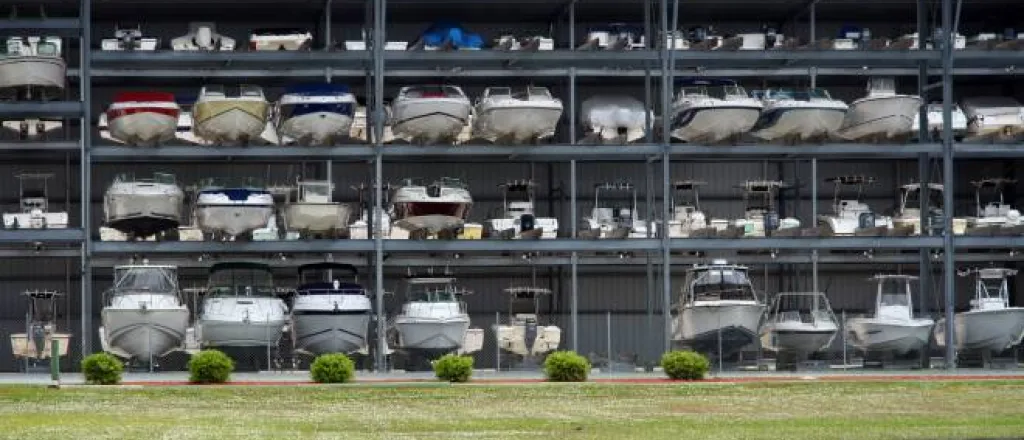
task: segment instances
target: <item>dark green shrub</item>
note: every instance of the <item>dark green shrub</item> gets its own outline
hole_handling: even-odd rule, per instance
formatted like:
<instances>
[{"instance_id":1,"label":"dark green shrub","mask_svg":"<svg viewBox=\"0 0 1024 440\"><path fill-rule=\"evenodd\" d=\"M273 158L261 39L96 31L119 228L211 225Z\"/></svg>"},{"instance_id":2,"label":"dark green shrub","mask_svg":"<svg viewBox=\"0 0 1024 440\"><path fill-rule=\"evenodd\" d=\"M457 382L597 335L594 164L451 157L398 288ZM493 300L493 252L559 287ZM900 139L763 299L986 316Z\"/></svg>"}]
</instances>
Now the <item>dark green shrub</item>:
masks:
<instances>
[{"instance_id":1,"label":"dark green shrub","mask_svg":"<svg viewBox=\"0 0 1024 440\"><path fill-rule=\"evenodd\" d=\"M682 351L672 351L664 354L661 361L661 365L666 375L670 378L676 380L700 380L704 378L708 372L710 367L710 363L707 357L702 354L688 350Z\"/></svg>"},{"instance_id":2,"label":"dark green shrub","mask_svg":"<svg viewBox=\"0 0 1024 440\"><path fill-rule=\"evenodd\" d=\"M587 359L572 351L557 351L549 355L544 362L544 369L545 375L548 381L557 382L583 382L587 380L591 368L591 364Z\"/></svg>"},{"instance_id":3,"label":"dark green shrub","mask_svg":"<svg viewBox=\"0 0 1024 440\"><path fill-rule=\"evenodd\" d=\"M472 374L474 359L469 356L463 356L448 354L435 361L433 367L435 374L438 379L450 382L468 382Z\"/></svg>"},{"instance_id":4,"label":"dark green shrub","mask_svg":"<svg viewBox=\"0 0 1024 440\"><path fill-rule=\"evenodd\" d=\"M116 357L108 353L96 353L86 357L81 363L82 370L84 374L86 382L90 384L107 385L114 385L120 383L124 367L123 363Z\"/></svg>"},{"instance_id":5,"label":"dark green shrub","mask_svg":"<svg viewBox=\"0 0 1024 440\"><path fill-rule=\"evenodd\" d=\"M353 378L355 367L354 363L350 358L343 354L324 354L317 357L311 365L310 370L312 380L319 383L344 383L349 381Z\"/></svg>"},{"instance_id":6,"label":"dark green shrub","mask_svg":"<svg viewBox=\"0 0 1024 440\"><path fill-rule=\"evenodd\" d=\"M221 351L215 350L203 350L192 356L188 363L188 367L190 374L189 378L190 382L202 384L217 383L223 383L228 381L235 366L233 360Z\"/></svg>"}]
</instances>

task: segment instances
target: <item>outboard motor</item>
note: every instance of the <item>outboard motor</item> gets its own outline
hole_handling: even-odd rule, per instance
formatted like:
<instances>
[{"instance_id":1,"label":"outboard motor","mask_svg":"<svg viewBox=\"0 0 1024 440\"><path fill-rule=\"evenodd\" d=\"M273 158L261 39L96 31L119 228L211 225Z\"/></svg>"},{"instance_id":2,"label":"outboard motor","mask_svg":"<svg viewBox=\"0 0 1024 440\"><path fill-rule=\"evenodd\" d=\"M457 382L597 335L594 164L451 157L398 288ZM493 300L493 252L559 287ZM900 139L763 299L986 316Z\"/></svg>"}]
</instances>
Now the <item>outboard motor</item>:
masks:
<instances>
[{"instance_id":1,"label":"outboard motor","mask_svg":"<svg viewBox=\"0 0 1024 440\"><path fill-rule=\"evenodd\" d=\"M691 43L698 43L702 42L706 40L709 32L707 28L699 26L690 29L688 33L688 38Z\"/></svg>"},{"instance_id":2,"label":"outboard motor","mask_svg":"<svg viewBox=\"0 0 1024 440\"><path fill-rule=\"evenodd\" d=\"M536 319L525 319L524 322L524 344L528 351L532 352L533 347L538 335L538 324Z\"/></svg>"},{"instance_id":3,"label":"outboard motor","mask_svg":"<svg viewBox=\"0 0 1024 440\"><path fill-rule=\"evenodd\" d=\"M929 233L931 235L942 235L944 228L944 220L943 215L941 210L932 209L928 217Z\"/></svg>"},{"instance_id":4,"label":"outboard motor","mask_svg":"<svg viewBox=\"0 0 1024 440\"><path fill-rule=\"evenodd\" d=\"M866 229L875 227L876 218L874 213L870 212L864 212L859 214L858 219L858 228L862 229Z\"/></svg>"},{"instance_id":5,"label":"outboard motor","mask_svg":"<svg viewBox=\"0 0 1024 440\"><path fill-rule=\"evenodd\" d=\"M46 330L44 325L36 323L31 326L31 338L36 351L36 358L42 358L45 351L46 337Z\"/></svg>"},{"instance_id":6,"label":"outboard motor","mask_svg":"<svg viewBox=\"0 0 1024 440\"><path fill-rule=\"evenodd\" d=\"M427 195L430 197L435 197L435 198L440 196L441 189L440 185L438 185L434 184L427 187Z\"/></svg>"},{"instance_id":7,"label":"outboard motor","mask_svg":"<svg viewBox=\"0 0 1024 440\"><path fill-rule=\"evenodd\" d=\"M764 222L763 227L766 232L771 231L776 231L779 227L780 221L778 213L773 211L770 211L765 214L763 218Z\"/></svg>"},{"instance_id":8,"label":"outboard motor","mask_svg":"<svg viewBox=\"0 0 1024 440\"><path fill-rule=\"evenodd\" d=\"M536 220L534 215L530 214L522 214L520 217L520 231L525 232L534 230L536 226Z\"/></svg>"},{"instance_id":9,"label":"outboard motor","mask_svg":"<svg viewBox=\"0 0 1024 440\"><path fill-rule=\"evenodd\" d=\"M762 31L765 35L765 49L769 49L775 47L778 43L778 36L777 31L773 28L766 25L762 27Z\"/></svg>"}]
</instances>

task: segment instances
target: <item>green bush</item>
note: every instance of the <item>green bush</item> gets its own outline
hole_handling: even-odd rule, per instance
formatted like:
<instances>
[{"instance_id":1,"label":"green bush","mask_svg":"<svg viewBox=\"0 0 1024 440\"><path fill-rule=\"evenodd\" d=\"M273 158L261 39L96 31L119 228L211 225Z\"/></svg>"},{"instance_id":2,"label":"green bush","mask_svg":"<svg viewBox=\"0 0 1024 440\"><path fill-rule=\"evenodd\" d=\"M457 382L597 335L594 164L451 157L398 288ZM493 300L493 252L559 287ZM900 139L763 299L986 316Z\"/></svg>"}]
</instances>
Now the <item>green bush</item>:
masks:
<instances>
[{"instance_id":1,"label":"green bush","mask_svg":"<svg viewBox=\"0 0 1024 440\"><path fill-rule=\"evenodd\" d=\"M438 379L450 382L468 382L472 374L474 359L469 356L462 356L449 354L442 357L433 363L433 367L435 374Z\"/></svg>"},{"instance_id":2,"label":"green bush","mask_svg":"<svg viewBox=\"0 0 1024 440\"><path fill-rule=\"evenodd\" d=\"M587 380L591 368L591 364L587 359L572 351L557 351L549 355L544 362L544 369L545 375L548 381L557 382L583 382Z\"/></svg>"},{"instance_id":3,"label":"green bush","mask_svg":"<svg viewBox=\"0 0 1024 440\"><path fill-rule=\"evenodd\" d=\"M318 383L344 383L349 381L353 378L355 368L354 363L350 358L343 354L324 354L317 357L311 365L310 370L312 380Z\"/></svg>"},{"instance_id":4,"label":"green bush","mask_svg":"<svg viewBox=\"0 0 1024 440\"><path fill-rule=\"evenodd\" d=\"M704 378L708 372L710 367L710 363L707 357L702 354L688 350L682 351L672 351L664 354L661 360L661 366L668 377L675 380L700 380Z\"/></svg>"},{"instance_id":5,"label":"green bush","mask_svg":"<svg viewBox=\"0 0 1024 440\"><path fill-rule=\"evenodd\" d=\"M217 383L223 383L228 381L235 366L233 361L227 355L220 351L216 350L203 350L192 356L188 363L188 367L190 374L189 378L190 382L202 384Z\"/></svg>"},{"instance_id":6,"label":"green bush","mask_svg":"<svg viewBox=\"0 0 1024 440\"><path fill-rule=\"evenodd\" d=\"M87 383L102 385L114 385L121 383L121 377L124 367L123 363L116 357L108 353L95 353L84 358L81 363L82 370Z\"/></svg>"}]
</instances>

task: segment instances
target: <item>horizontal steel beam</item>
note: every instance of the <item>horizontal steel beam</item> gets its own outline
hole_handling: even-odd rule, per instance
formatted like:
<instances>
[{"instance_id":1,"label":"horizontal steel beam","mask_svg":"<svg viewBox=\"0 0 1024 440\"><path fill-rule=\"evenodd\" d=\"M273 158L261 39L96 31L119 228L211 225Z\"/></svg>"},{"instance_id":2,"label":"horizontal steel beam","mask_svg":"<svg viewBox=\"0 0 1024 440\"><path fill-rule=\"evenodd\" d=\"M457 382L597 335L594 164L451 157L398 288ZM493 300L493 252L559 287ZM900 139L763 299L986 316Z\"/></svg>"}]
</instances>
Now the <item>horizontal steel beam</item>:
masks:
<instances>
[{"instance_id":1,"label":"horizontal steel beam","mask_svg":"<svg viewBox=\"0 0 1024 440\"><path fill-rule=\"evenodd\" d=\"M30 246L36 243L73 243L83 241L84 235L81 229L4 229L0 231L0 243L7 244L24 244Z\"/></svg>"},{"instance_id":2,"label":"horizontal steel beam","mask_svg":"<svg viewBox=\"0 0 1024 440\"><path fill-rule=\"evenodd\" d=\"M0 151L37 151L41 150L52 151L56 151L79 152L81 147L77 141L62 141L20 142L5 141L0 143Z\"/></svg>"},{"instance_id":3,"label":"horizontal steel beam","mask_svg":"<svg viewBox=\"0 0 1024 440\"><path fill-rule=\"evenodd\" d=\"M77 258L81 257L81 250L69 248L63 249L50 249L45 247L37 250L33 249L0 248L0 259L13 258Z\"/></svg>"},{"instance_id":4,"label":"horizontal steel beam","mask_svg":"<svg viewBox=\"0 0 1024 440\"><path fill-rule=\"evenodd\" d=\"M687 238L670 240L670 246L672 250L680 251L701 250L793 250L832 249L839 250L848 249L853 250L938 248L942 246L942 237L832 237L828 238L806 237L787 237L785 238L752 238L734 239L712 238Z\"/></svg>"},{"instance_id":5,"label":"horizontal steel beam","mask_svg":"<svg viewBox=\"0 0 1024 440\"><path fill-rule=\"evenodd\" d=\"M77 18L48 18L44 19L8 19L0 20L0 35L40 35L66 37L76 37L81 35L82 21Z\"/></svg>"},{"instance_id":6,"label":"horizontal steel beam","mask_svg":"<svg viewBox=\"0 0 1024 440\"><path fill-rule=\"evenodd\" d=\"M373 155L373 148L365 145L358 145L327 147L295 147L291 146L229 147L181 146L164 146L157 148L139 148L105 145L90 148L90 156L94 162L118 163L123 162L146 162L158 160L202 161L217 160L276 161L291 159L296 160L316 159L359 160L371 159Z\"/></svg>"},{"instance_id":7,"label":"horizontal steel beam","mask_svg":"<svg viewBox=\"0 0 1024 440\"><path fill-rule=\"evenodd\" d=\"M81 116L83 108L81 102L71 101L54 101L50 102L10 102L0 103L0 117L59 117L72 118Z\"/></svg>"},{"instance_id":8,"label":"horizontal steel beam","mask_svg":"<svg viewBox=\"0 0 1024 440\"><path fill-rule=\"evenodd\" d=\"M955 155L957 159L968 158L974 159L987 158L997 159L1018 158L1024 157L1024 146L1017 144L1003 144L997 143L989 144L962 143L954 145Z\"/></svg>"},{"instance_id":9,"label":"horizontal steel beam","mask_svg":"<svg viewBox=\"0 0 1024 440\"><path fill-rule=\"evenodd\" d=\"M169 50L149 51L101 51L93 50L91 55L93 68L131 68L164 66L178 69L198 67L210 67L227 66L239 68L253 67L262 69L291 67L304 69L330 67L348 68L363 67L370 61L370 53L366 51L192 51L173 51Z\"/></svg>"},{"instance_id":10,"label":"horizontal steel beam","mask_svg":"<svg viewBox=\"0 0 1024 440\"><path fill-rule=\"evenodd\" d=\"M157 78L161 79L182 78L266 78L270 79L283 78L324 78L324 68L316 69L282 68L273 69L261 68L237 68L229 66L221 68L198 67L194 68L173 68L169 67L149 68L142 66L131 65L123 68L93 68L90 73L93 80L102 84L105 79L138 78ZM368 73L368 69L332 68L332 77L364 77ZM68 72L73 77L79 75L78 69Z\"/></svg>"},{"instance_id":11,"label":"horizontal steel beam","mask_svg":"<svg viewBox=\"0 0 1024 440\"><path fill-rule=\"evenodd\" d=\"M308 253L363 252L373 251L373 240L304 240L302 241L268 241L246 242L107 242L97 241L92 244L93 254L98 255L118 255L125 256L135 254L145 256L163 254L224 254L228 253L247 254Z\"/></svg>"},{"instance_id":12,"label":"horizontal steel beam","mask_svg":"<svg viewBox=\"0 0 1024 440\"><path fill-rule=\"evenodd\" d=\"M922 154L937 156L941 154L942 145L938 144L870 144L837 143L833 144L785 146L781 145L763 144L726 146L672 145L669 150L673 159L687 159L700 158L715 160L725 157L746 158L754 158L768 160L788 160L796 158L812 158L816 157L831 158L915 158Z\"/></svg>"}]
</instances>

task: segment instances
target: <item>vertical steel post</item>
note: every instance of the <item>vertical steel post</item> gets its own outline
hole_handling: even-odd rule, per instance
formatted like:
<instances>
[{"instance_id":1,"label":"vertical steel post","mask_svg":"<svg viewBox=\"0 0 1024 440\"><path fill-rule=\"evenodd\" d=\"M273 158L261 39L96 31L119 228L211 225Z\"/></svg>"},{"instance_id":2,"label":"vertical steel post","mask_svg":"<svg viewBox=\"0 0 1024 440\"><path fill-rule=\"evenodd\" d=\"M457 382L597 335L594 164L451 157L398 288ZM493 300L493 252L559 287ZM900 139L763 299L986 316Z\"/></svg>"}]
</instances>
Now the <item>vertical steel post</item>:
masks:
<instances>
[{"instance_id":1,"label":"vertical steel post","mask_svg":"<svg viewBox=\"0 0 1024 440\"><path fill-rule=\"evenodd\" d=\"M92 299L91 230L91 162L90 158L91 138L91 0L80 0L81 37L80 42L80 69L79 83L82 112L80 124L80 204L81 226L83 234L81 249L81 353L83 357L92 353L92 338L94 334L92 320Z\"/></svg>"},{"instance_id":2,"label":"vertical steel post","mask_svg":"<svg viewBox=\"0 0 1024 440\"><path fill-rule=\"evenodd\" d=\"M810 42L813 44L816 40L816 6L817 0L813 0L810 5L809 16L809 24ZM810 86L813 88L817 87L817 65L809 67L810 81ZM778 32L782 32L782 29L778 29Z\"/></svg>"},{"instance_id":3,"label":"vertical steel post","mask_svg":"<svg viewBox=\"0 0 1024 440\"><path fill-rule=\"evenodd\" d=\"M954 344L955 339L954 310L955 268L953 234L954 186L954 158L951 120L952 116L952 70L953 66L952 9L952 0L943 0L942 9L942 80L943 102L943 128L942 132L944 181L943 202L943 210L944 232L943 236L945 313L946 323L945 339L946 349L945 357L947 368L956 368L956 354Z\"/></svg>"},{"instance_id":4,"label":"vertical steel post","mask_svg":"<svg viewBox=\"0 0 1024 440\"><path fill-rule=\"evenodd\" d=\"M930 249L923 248L919 250L919 308L921 312L926 314L930 313L931 281L931 270ZM917 0L917 15L918 49L925 49L925 35L932 33L927 32L927 7L924 0ZM923 144L932 142L928 128L928 114L926 105L921 105L919 112L919 142ZM918 95L927 103L926 94L927 94L928 70L927 62L922 61L919 65L917 88ZM925 184L930 181L929 174L930 157L926 154L921 154L918 158L918 182ZM920 221L923 229L927 221L928 204L927 190L926 186L922 186L920 193Z\"/></svg>"},{"instance_id":5,"label":"vertical steel post","mask_svg":"<svg viewBox=\"0 0 1024 440\"><path fill-rule=\"evenodd\" d=\"M818 159L813 157L811 162L812 180L811 186L812 224L816 223L819 210L818 203ZM820 292L819 281L819 253L817 249L813 249L811 257L812 265L812 289L815 293Z\"/></svg>"},{"instance_id":6,"label":"vertical steel post","mask_svg":"<svg viewBox=\"0 0 1024 440\"><path fill-rule=\"evenodd\" d=\"M654 323L653 310L655 299L656 285L654 271L654 260L651 252L646 252L645 269L646 282L645 293L645 310L646 314L645 327L645 334L654 335ZM653 161L647 159L645 163L646 173L646 218L650 223L655 218L654 187L654 170ZM651 32L652 22L651 0L644 0L644 17L645 41L655 41ZM648 66L645 70L644 83L645 103L647 108L653 108L652 78L651 70ZM645 143L652 143L653 131L649 112L644 116L648 119L645 123ZM643 350L645 361L650 361L647 357L656 352L649 338L645 338ZM653 227L648 227L648 239L653 231Z\"/></svg>"},{"instance_id":7,"label":"vertical steel post","mask_svg":"<svg viewBox=\"0 0 1024 440\"><path fill-rule=\"evenodd\" d=\"M662 201L661 246L663 279L662 300L663 335L664 333L663 348L664 352L671 350L671 277L670 244L668 220L671 216L669 202L671 189L670 136L669 112L671 93L673 88L671 75L675 65L669 57L671 52L666 44L661 44L661 69L662 83L661 94L662 128L661 132L663 180L662 193ZM660 0L661 8L661 36L668 36L668 0ZM678 15L678 0L674 0L674 12Z\"/></svg>"},{"instance_id":8,"label":"vertical steel post","mask_svg":"<svg viewBox=\"0 0 1024 440\"><path fill-rule=\"evenodd\" d=\"M374 238L374 262L376 301L378 347L375 358L376 371L384 371L388 368L385 361L386 344L386 315L384 309L383 241L382 234L376 224L382 224L383 219L374 218L382 211L382 195L383 179L382 160L384 111L383 106L384 80L384 59L383 50L385 42L385 0L373 0L374 7L373 44L373 74L374 80L373 107L374 157L374 205L368 226L369 236Z\"/></svg>"},{"instance_id":9,"label":"vertical steel post","mask_svg":"<svg viewBox=\"0 0 1024 440\"><path fill-rule=\"evenodd\" d=\"M570 346L571 350L579 352L578 341L578 252L572 251L570 261L571 265L570 270L570 327L571 335ZM572 238L578 239L577 198L577 164L576 160L570 160L570 218ZM575 144L577 137L575 128L577 123L576 116L577 97L576 88L576 67L569 67L569 98L570 102L569 113L569 126L570 144ZM575 37L575 0L569 6L570 50L576 50Z\"/></svg>"}]
</instances>

